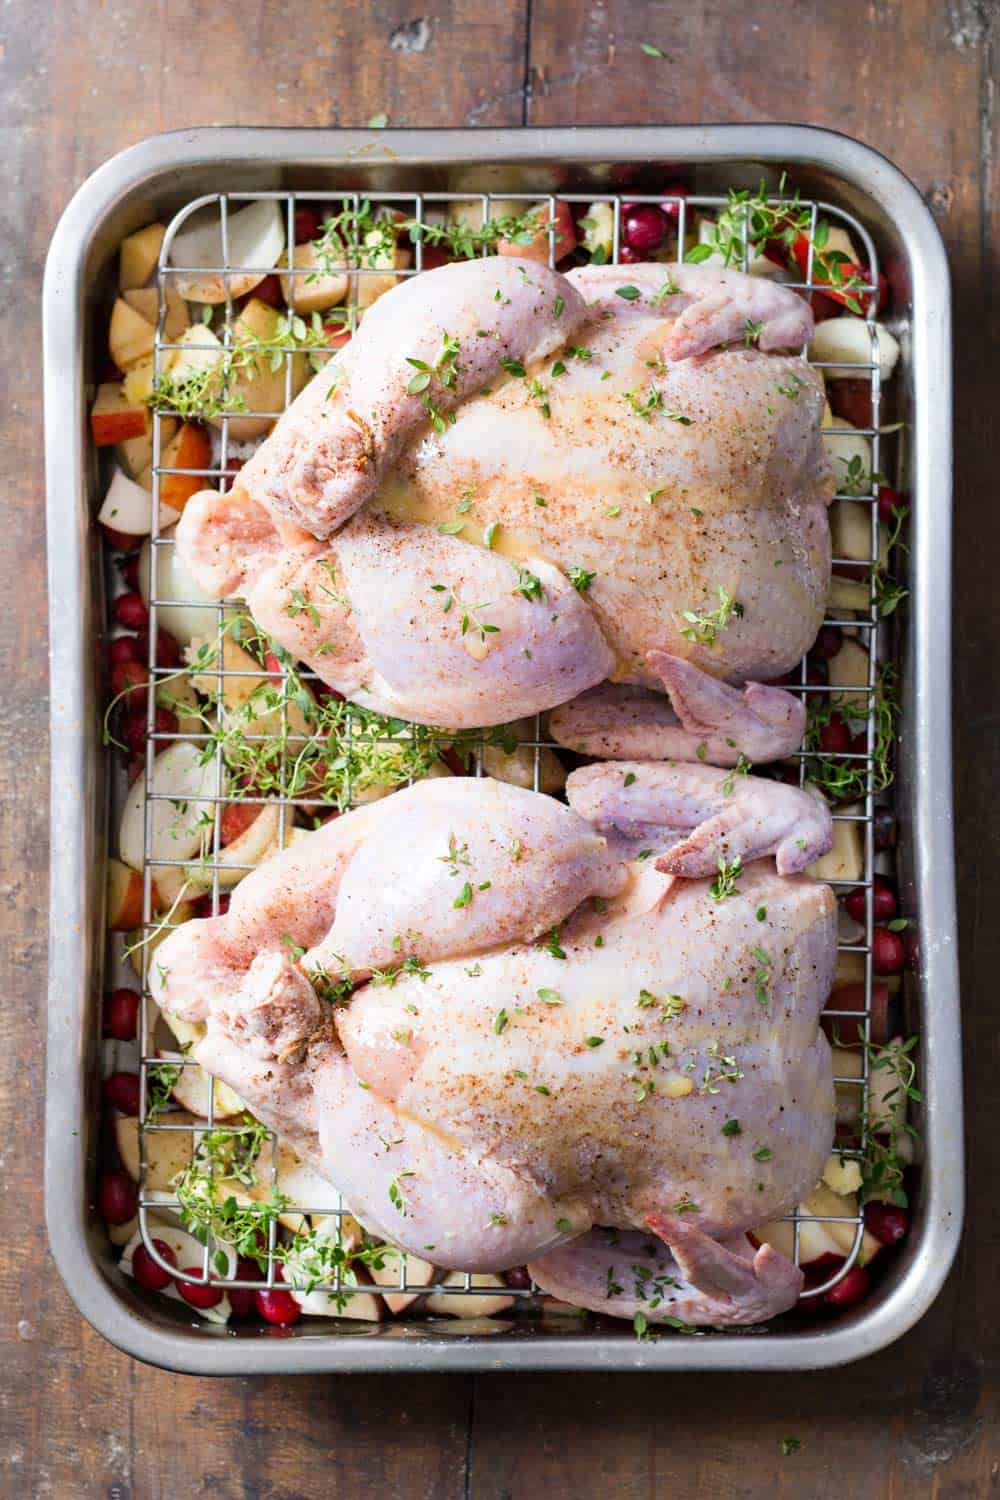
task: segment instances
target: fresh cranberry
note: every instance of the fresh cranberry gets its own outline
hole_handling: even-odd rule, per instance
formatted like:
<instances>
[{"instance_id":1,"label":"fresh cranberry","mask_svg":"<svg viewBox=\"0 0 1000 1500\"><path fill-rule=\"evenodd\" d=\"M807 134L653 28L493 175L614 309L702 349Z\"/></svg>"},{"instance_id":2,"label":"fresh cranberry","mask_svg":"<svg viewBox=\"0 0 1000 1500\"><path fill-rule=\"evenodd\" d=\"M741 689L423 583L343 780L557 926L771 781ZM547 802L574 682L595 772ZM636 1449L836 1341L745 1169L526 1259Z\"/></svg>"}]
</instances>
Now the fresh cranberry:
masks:
<instances>
[{"instance_id":1,"label":"fresh cranberry","mask_svg":"<svg viewBox=\"0 0 1000 1500\"><path fill-rule=\"evenodd\" d=\"M210 918L214 915L213 910L213 902L211 893L206 893L201 896L193 903L195 916L202 918ZM230 897L228 893L220 893L219 897L218 914L223 915L229 911Z\"/></svg>"},{"instance_id":2,"label":"fresh cranberry","mask_svg":"<svg viewBox=\"0 0 1000 1500\"><path fill-rule=\"evenodd\" d=\"M212 1309L222 1301L223 1290L210 1282L191 1282L178 1279L176 1283L177 1289L183 1300L193 1307L202 1310ZM202 1272L200 1267L187 1267L182 1270L182 1276L201 1277Z\"/></svg>"},{"instance_id":3,"label":"fresh cranberry","mask_svg":"<svg viewBox=\"0 0 1000 1500\"><path fill-rule=\"evenodd\" d=\"M113 549L125 553L137 553L143 540L142 536L122 532L101 523L106 540Z\"/></svg>"},{"instance_id":4,"label":"fresh cranberry","mask_svg":"<svg viewBox=\"0 0 1000 1500\"><path fill-rule=\"evenodd\" d=\"M848 753L851 745L851 735L849 727L840 714L835 711L831 714L829 721L820 729L819 742L820 748L824 753L835 755Z\"/></svg>"},{"instance_id":5,"label":"fresh cranberry","mask_svg":"<svg viewBox=\"0 0 1000 1500\"><path fill-rule=\"evenodd\" d=\"M286 1326L296 1323L302 1316L301 1309L290 1292L283 1288L276 1287L259 1290L254 1293L256 1309L260 1316L270 1323L280 1326ZM283 1278L280 1265L275 1272L279 1280Z\"/></svg>"},{"instance_id":6,"label":"fresh cranberry","mask_svg":"<svg viewBox=\"0 0 1000 1500\"><path fill-rule=\"evenodd\" d=\"M897 512L908 504L907 498L901 493L887 486L879 486L878 493L878 508L879 520L887 525L891 525L895 519Z\"/></svg>"},{"instance_id":7,"label":"fresh cranberry","mask_svg":"<svg viewBox=\"0 0 1000 1500\"><path fill-rule=\"evenodd\" d=\"M135 1249L132 1256L132 1273L136 1282L146 1290L161 1291L174 1280L173 1274L160 1266L144 1245L140 1244ZM159 1238L153 1238L152 1244L160 1258L175 1268L177 1263L175 1253L165 1241Z\"/></svg>"},{"instance_id":8,"label":"fresh cranberry","mask_svg":"<svg viewBox=\"0 0 1000 1500\"><path fill-rule=\"evenodd\" d=\"M134 660L118 663L113 667L111 677L111 687L115 698L124 693L133 694L145 687L149 680L149 672L145 665Z\"/></svg>"},{"instance_id":9,"label":"fresh cranberry","mask_svg":"<svg viewBox=\"0 0 1000 1500\"><path fill-rule=\"evenodd\" d=\"M320 228L320 217L316 210L306 207L298 207L294 214L294 242L298 244L315 240L319 236Z\"/></svg>"},{"instance_id":10,"label":"fresh cranberry","mask_svg":"<svg viewBox=\"0 0 1000 1500\"><path fill-rule=\"evenodd\" d=\"M849 423L854 427L863 429L871 426L872 412L870 384L867 379L831 379L826 386L832 410L835 416Z\"/></svg>"},{"instance_id":11,"label":"fresh cranberry","mask_svg":"<svg viewBox=\"0 0 1000 1500\"><path fill-rule=\"evenodd\" d=\"M517 1290L530 1290L532 1281L526 1266L520 1266L508 1270L503 1273L504 1279L508 1287Z\"/></svg>"},{"instance_id":12,"label":"fresh cranberry","mask_svg":"<svg viewBox=\"0 0 1000 1500\"><path fill-rule=\"evenodd\" d=\"M884 851L893 847L896 842L896 817L889 807L881 806L875 809L873 819L873 834L874 846L877 851Z\"/></svg>"},{"instance_id":13,"label":"fresh cranberry","mask_svg":"<svg viewBox=\"0 0 1000 1500\"><path fill-rule=\"evenodd\" d=\"M837 626L826 624L821 628L813 645L810 654L819 660L828 661L838 654L841 648L843 639L842 630Z\"/></svg>"},{"instance_id":14,"label":"fresh cranberry","mask_svg":"<svg viewBox=\"0 0 1000 1500\"><path fill-rule=\"evenodd\" d=\"M661 246L670 229L670 221L662 210L654 204L632 204L625 206L622 225L624 244L636 252L639 258L645 258Z\"/></svg>"},{"instance_id":15,"label":"fresh cranberry","mask_svg":"<svg viewBox=\"0 0 1000 1500\"><path fill-rule=\"evenodd\" d=\"M139 1112L139 1078L136 1073L124 1071L116 1071L106 1078L102 1086L103 1100L109 1106L128 1116L137 1116Z\"/></svg>"},{"instance_id":16,"label":"fresh cranberry","mask_svg":"<svg viewBox=\"0 0 1000 1500\"><path fill-rule=\"evenodd\" d=\"M905 950L901 935L885 927L879 926L874 929L872 936L872 962L873 972L880 975L891 975L901 972L905 964Z\"/></svg>"},{"instance_id":17,"label":"fresh cranberry","mask_svg":"<svg viewBox=\"0 0 1000 1500\"><path fill-rule=\"evenodd\" d=\"M870 1020L869 1024L870 1040L880 1046L889 1040L889 1003L888 986L874 982L871 988ZM822 1020L823 1028L830 1040L845 1046L857 1045L864 1040L863 1021L840 1015L824 1016ZM862 981L835 987L827 1002L826 1009L835 1012L864 1012L866 1008L866 987Z\"/></svg>"},{"instance_id":18,"label":"fresh cranberry","mask_svg":"<svg viewBox=\"0 0 1000 1500\"><path fill-rule=\"evenodd\" d=\"M112 667L128 661L141 661L145 659L140 646L140 638L133 635L116 637L108 643L108 659Z\"/></svg>"},{"instance_id":19,"label":"fresh cranberry","mask_svg":"<svg viewBox=\"0 0 1000 1500\"><path fill-rule=\"evenodd\" d=\"M179 645L174 636L160 627L157 631L156 656L156 666L169 669L175 669L181 665L181 654ZM148 662L149 650L149 633L143 630L138 637L140 654L137 659Z\"/></svg>"},{"instance_id":20,"label":"fresh cranberry","mask_svg":"<svg viewBox=\"0 0 1000 1500\"><path fill-rule=\"evenodd\" d=\"M145 750L147 721L145 710L137 709L126 714L121 727L121 736L128 748L134 755L141 756ZM177 718L171 711L157 707L154 712L154 740L159 735L177 735L179 726ZM157 741L159 749L165 748L165 743Z\"/></svg>"},{"instance_id":21,"label":"fresh cranberry","mask_svg":"<svg viewBox=\"0 0 1000 1500\"><path fill-rule=\"evenodd\" d=\"M115 1226L126 1223L134 1217L137 1209L138 1199L136 1185L124 1171L117 1170L106 1173L100 1178L98 1186L98 1203L101 1216L106 1223Z\"/></svg>"},{"instance_id":22,"label":"fresh cranberry","mask_svg":"<svg viewBox=\"0 0 1000 1500\"><path fill-rule=\"evenodd\" d=\"M905 1239L909 1231L909 1216L906 1209L892 1204L873 1201L865 1204L864 1211L865 1228L883 1245L894 1245Z\"/></svg>"},{"instance_id":23,"label":"fresh cranberry","mask_svg":"<svg viewBox=\"0 0 1000 1500\"><path fill-rule=\"evenodd\" d=\"M139 996L136 991L126 988L120 988L113 991L105 1000L103 1019L104 1031L107 1036L123 1041L131 1041L136 1037L139 1006Z\"/></svg>"},{"instance_id":24,"label":"fresh cranberry","mask_svg":"<svg viewBox=\"0 0 1000 1500\"><path fill-rule=\"evenodd\" d=\"M619 254L618 259L620 264L631 264L640 262L643 259L640 253L627 244L621 244L619 250Z\"/></svg>"},{"instance_id":25,"label":"fresh cranberry","mask_svg":"<svg viewBox=\"0 0 1000 1500\"><path fill-rule=\"evenodd\" d=\"M659 202L659 208L662 214L671 221L679 220L680 206L679 200L687 198L687 189L682 185L673 182L664 190L665 198Z\"/></svg>"},{"instance_id":26,"label":"fresh cranberry","mask_svg":"<svg viewBox=\"0 0 1000 1500\"><path fill-rule=\"evenodd\" d=\"M823 1301L829 1305L841 1308L848 1308L860 1302L867 1295L870 1285L870 1279L865 1269L855 1264L838 1283L823 1295Z\"/></svg>"},{"instance_id":27,"label":"fresh cranberry","mask_svg":"<svg viewBox=\"0 0 1000 1500\"><path fill-rule=\"evenodd\" d=\"M424 270L436 269L450 262L451 256L444 247L424 244L422 254L422 265Z\"/></svg>"},{"instance_id":28,"label":"fresh cranberry","mask_svg":"<svg viewBox=\"0 0 1000 1500\"><path fill-rule=\"evenodd\" d=\"M236 458L228 456L225 474L221 479L220 484L220 489L221 493L227 493L232 486L232 480L239 471L244 467L246 460Z\"/></svg>"},{"instance_id":29,"label":"fresh cranberry","mask_svg":"<svg viewBox=\"0 0 1000 1500\"><path fill-rule=\"evenodd\" d=\"M113 612L118 623L130 630L144 630L148 628L149 617L147 608L138 590L134 590L120 596L114 601Z\"/></svg>"},{"instance_id":30,"label":"fresh cranberry","mask_svg":"<svg viewBox=\"0 0 1000 1500\"><path fill-rule=\"evenodd\" d=\"M233 1317L239 1319L253 1318L257 1310L256 1301L257 1291L249 1288L228 1288L228 1295ZM237 1280L255 1281L261 1279L261 1271L257 1262L250 1257L240 1256L237 1263L236 1276Z\"/></svg>"},{"instance_id":31,"label":"fresh cranberry","mask_svg":"<svg viewBox=\"0 0 1000 1500\"><path fill-rule=\"evenodd\" d=\"M883 876L875 875L873 879L872 902L873 917L875 922L882 923L892 920L896 916L897 908L896 894L890 882ZM861 888L850 892L846 899L846 909L854 920L862 923L866 922L867 914L866 892Z\"/></svg>"},{"instance_id":32,"label":"fresh cranberry","mask_svg":"<svg viewBox=\"0 0 1000 1500\"><path fill-rule=\"evenodd\" d=\"M261 301L274 308L283 308L285 304L285 299L280 280L276 274L268 274L252 291L251 296L255 299Z\"/></svg>"}]
</instances>

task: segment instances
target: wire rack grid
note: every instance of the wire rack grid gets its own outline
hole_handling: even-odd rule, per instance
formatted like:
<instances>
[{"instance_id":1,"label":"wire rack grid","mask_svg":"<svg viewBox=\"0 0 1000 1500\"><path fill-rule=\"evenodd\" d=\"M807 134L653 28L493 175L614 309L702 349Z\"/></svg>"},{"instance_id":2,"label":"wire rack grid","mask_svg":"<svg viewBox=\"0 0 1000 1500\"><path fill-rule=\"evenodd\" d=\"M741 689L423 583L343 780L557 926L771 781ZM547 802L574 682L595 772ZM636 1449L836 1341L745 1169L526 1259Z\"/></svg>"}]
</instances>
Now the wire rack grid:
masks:
<instances>
[{"instance_id":1,"label":"wire rack grid","mask_svg":"<svg viewBox=\"0 0 1000 1500\"><path fill-rule=\"evenodd\" d=\"M184 672L157 664L157 640L161 611L179 607L203 610L215 635L214 666L198 668L199 677L214 676L216 704L225 704L227 679L255 674L224 667L223 642L232 620L231 607L201 598L178 598L160 590L159 582L173 538L159 534L160 486L165 475L195 475L209 485L227 489L239 467L232 460L231 411L218 414L218 461L193 470L164 463L164 419L168 412L153 405L153 482L149 574L149 669L153 690L147 694L147 726L144 766L144 847L140 1038L140 1179L139 1220L142 1239L153 1259L175 1274L152 1244L157 1229L149 1213L180 1206L175 1196L148 1188L149 1144L153 1136L186 1131L193 1143L210 1131L236 1137L248 1127L217 1117L216 1089L207 1086L206 1121L196 1125L171 1123L169 1115L148 1114L158 1068L164 1067L153 1040L158 1013L148 989L156 942L172 928L184 890L166 913L157 905L156 872L171 862L154 857L150 846L156 802L177 799L153 789L154 755L174 737L203 744L213 784L197 794L207 810L207 848L199 861L208 883L202 889L213 913L219 912L224 893L222 878L254 867L221 863L223 813L231 803L276 805L279 819L278 848L286 846L297 816L312 819L332 810L329 798L297 785L287 773L289 750L297 754L301 743L289 725L289 695L283 690L293 669L286 661L277 670L270 662L256 674L262 683L281 679L278 738L281 744L278 795L256 796L233 786L221 743L208 735L164 733L156 724L156 692L169 688ZM862 829L864 858L863 879L830 884L865 891L865 919L859 940L840 944L842 952L854 955L863 967L864 1007L860 1010L826 1010L823 1015L856 1028L861 1045L859 1075L836 1077L837 1090L857 1091L860 1140L840 1153L846 1160L860 1160L868 1147L873 974L873 909L876 726L873 709L880 682L883 634L880 630L875 580L879 563L878 489L881 402L880 353L875 323L879 281L877 250L865 225L837 205L800 199L795 206L809 215L808 256L802 280L785 283L806 294L829 291L829 283L816 277L814 247L819 217L845 230L861 248L871 280L852 285L851 292L866 301L865 315L871 342L871 360L853 365L820 365L868 382L871 421L865 427L828 427L828 436L862 435L871 445L871 464L864 485L853 482L840 490L835 501L869 506L871 551L863 564L869 585L868 611L851 610L847 617L827 618L862 644L867 662L866 680L844 690L815 680L805 657L790 688L811 702L836 692L863 699L868 705L865 745L837 757L858 769L865 786L856 806L834 811L835 822L856 823ZM225 296L221 341L225 352L234 349L234 278L253 272L271 275L275 268L237 265L229 256L231 209L265 198L282 205L286 244L294 244L297 206L326 204L361 218L366 205L423 222L439 222L461 205L464 215L476 203L483 227L496 217L497 204L548 205L549 264L556 264L557 197L518 193L472 197L466 193L367 193L338 191L210 194L187 205L171 221L162 244L158 269L159 315L154 354L154 379L158 380L179 345L164 338L168 286L189 274L222 276ZM406 1254L399 1254L397 1283L373 1288L362 1281L357 1286L339 1269L314 1289L329 1293L341 1311L358 1291L388 1291L419 1296L442 1288L458 1299L482 1293L468 1272L460 1285L440 1274L431 1282L408 1278ZM219 266L190 268L170 263L173 241L191 215L210 208L218 212L222 257ZM729 199L718 196L628 195L628 203L657 203L666 209L673 225L674 263L683 261L694 214L733 210ZM200 1271L188 1280L217 1280L223 1288L272 1288L278 1276L276 1216L266 1215L266 1243L259 1254L267 1269L256 1279L219 1274L212 1238L205 1238ZM791 1213L795 1263L799 1263L801 1227L809 1222L848 1226L852 1237L843 1264L821 1283L808 1288L803 1296L818 1297L838 1283L856 1262L864 1234L861 1209L854 1216ZM608 204L612 215L611 262L621 264L623 196L611 194L560 194L562 203ZM543 753L561 748L545 736L543 717L537 716L531 736L519 739L519 749L529 751L534 789L541 789ZM351 300L367 280L387 275L386 267L362 251L348 256ZM348 1209L332 1188L326 1203L284 1203L284 1211L347 1222ZM282 284L287 293L283 314L290 322L296 315L297 291L310 270L281 266ZM340 796L349 804L352 800L350 743L363 730L348 709L341 725L347 749L347 766ZM418 275L425 268L425 239L412 238L412 261L391 266L390 274L398 279ZM269 1132L269 1179L262 1194L281 1192L277 1139ZM276 344L285 369L283 411L294 397L293 352ZM486 735L474 741L463 735L463 750L472 754L474 774L483 776ZM748 229L750 206L743 204L742 269L749 270L753 247ZM804 744L798 755L798 780L803 785L817 748ZM408 734L416 745L417 728L393 725L387 744L396 748ZM344 341L334 333L330 343L313 346L312 354L335 354ZM535 1286L510 1286L511 1298L530 1299L538 1294ZM833 561L856 570L862 560L851 556ZM198 1066L185 1056L170 1060L178 1069ZM347 332L355 328L356 314L341 314ZM777 206L788 200L776 194L766 201ZM312 673L302 672L301 681L315 683ZM201 347L189 342L184 347L194 353ZM277 418L281 411L253 415Z\"/></svg>"}]
</instances>

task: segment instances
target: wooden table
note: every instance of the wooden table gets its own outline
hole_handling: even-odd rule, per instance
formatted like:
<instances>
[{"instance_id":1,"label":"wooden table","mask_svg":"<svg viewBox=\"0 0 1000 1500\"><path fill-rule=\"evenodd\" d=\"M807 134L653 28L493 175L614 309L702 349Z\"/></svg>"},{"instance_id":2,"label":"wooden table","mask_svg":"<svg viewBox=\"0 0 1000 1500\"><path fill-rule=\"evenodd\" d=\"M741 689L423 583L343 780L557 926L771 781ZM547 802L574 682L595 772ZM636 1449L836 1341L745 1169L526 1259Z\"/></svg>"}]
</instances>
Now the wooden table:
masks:
<instances>
[{"instance_id":1,"label":"wooden table","mask_svg":"<svg viewBox=\"0 0 1000 1500\"><path fill-rule=\"evenodd\" d=\"M0 821L2 986L0 1135L5 1181L0 1303L4 1325L0 1458L7 1495L286 1499L316 1495L433 1497L732 1496L982 1496L998 1484L998 1266L995 982L1000 963L1000 821L993 807L1000 771L996 485L992 470L998 384L987 363L998 329L994 291L1000 211L997 87L1000 11L990 0L776 0L757 6L646 0L513 0L508 4L384 0L368 5L247 1L239 8L176 0L169 6L60 1L6 8L0 28L6 229L2 274L9 329L1 375L7 521L0 536L0 596L9 602L2 642L9 693L0 723L5 785ZM946 1290L920 1326L882 1355L843 1371L792 1377L503 1376L216 1381L169 1376L123 1358L81 1322L48 1262L42 1221L41 1142L47 788L39 290L48 237L73 188L110 154L148 134L189 124L355 125L384 110L394 125L490 125L800 120L853 133L890 154L926 194L950 247L957 299L956 755L971 1195L967 1237ZM782 1458L778 1440L789 1433L803 1440L798 1454ZM656 43L668 57L645 57L639 43Z\"/></svg>"}]
</instances>

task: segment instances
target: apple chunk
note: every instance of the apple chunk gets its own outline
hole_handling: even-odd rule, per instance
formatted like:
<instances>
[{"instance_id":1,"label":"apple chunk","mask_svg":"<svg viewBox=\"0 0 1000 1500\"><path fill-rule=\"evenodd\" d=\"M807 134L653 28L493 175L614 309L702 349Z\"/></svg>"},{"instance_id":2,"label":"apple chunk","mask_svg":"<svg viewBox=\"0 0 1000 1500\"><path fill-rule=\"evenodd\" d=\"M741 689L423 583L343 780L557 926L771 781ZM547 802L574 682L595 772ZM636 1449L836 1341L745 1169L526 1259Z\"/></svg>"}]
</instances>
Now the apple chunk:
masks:
<instances>
[{"instance_id":1,"label":"apple chunk","mask_svg":"<svg viewBox=\"0 0 1000 1500\"><path fill-rule=\"evenodd\" d=\"M228 295L233 298L244 295L260 283L275 265L285 245L284 219L280 205L275 200L259 199L228 215L227 235L230 266L253 268L245 271L220 272L223 262L221 215L211 208L193 216L173 239L170 254L172 264L186 269L176 274L176 290L189 300L213 304L223 303Z\"/></svg>"},{"instance_id":2,"label":"apple chunk","mask_svg":"<svg viewBox=\"0 0 1000 1500\"><path fill-rule=\"evenodd\" d=\"M92 438L96 446L107 446L143 436L147 430L147 411L144 404L130 398L121 382L108 382L100 385L90 414Z\"/></svg>"},{"instance_id":3,"label":"apple chunk","mask_svg":"<svg viewBox=\"0 0 1000 1500\"><path fill-rule=\"evenodd\" d=\"M399 1314L420 1297L420 1291L400 1291L400 1268L403 1255L395 1246L386 1245L383 1250L383 1266L369 1265L368 1269L374 1283L380 1287L388 1289L382 1293L385 1304L393 1314ZM436 1269L433 1264L412 1254L406 1254L405 1259L405 1281L409 1287L426 1288L435 1279Z\"/></svg>"},{"instance_id":4,"label":"apple chunk","mask_svg":"<svg viewBox=\"0 0 1000 1500\"><path fill-rule=\"evenodd\" d=\"M118 298L113 307L109 329L109 351L114 362L123 372L152 355L155 342L155 327L122 298Z\"/></svg>"},{"instance_id":5,"label":"apple chunk","mask_svg":"<svg viewBox=\"0 0 1000 1500\"><path fill-rule=\"evenodd\" d=\"M143 892L143 881L140 873L112 857L108 862L107 887L107 925L109 930L127 932L136 928L142 922Z\"/></svg>"},{"instance_id":6,"label":"apple chunk","mask_svg":"<svg viewBox=\"0 0 1000 1500\"><path fill-rule=\"evenodd\" d=\"M211 461L211 442L204 429L192 423L184 422L162 452L161 468L200 471L209 468ZM160 501L179 513L192 496L204 488L204 474L199 472L160 474Z\"/></svg>"},{"instance_id":7,"label":"apple chunk","mask_svg":"<svg viewBox=\"0 0 1000 1500\"><path fill-rule=\"evenodd\" d=\"M165 225L158 222L146 226L123 240L120 247L119 278L119 288L123 291L144 287L155 270L165 233Z\"/></svg>"}]
</instances>

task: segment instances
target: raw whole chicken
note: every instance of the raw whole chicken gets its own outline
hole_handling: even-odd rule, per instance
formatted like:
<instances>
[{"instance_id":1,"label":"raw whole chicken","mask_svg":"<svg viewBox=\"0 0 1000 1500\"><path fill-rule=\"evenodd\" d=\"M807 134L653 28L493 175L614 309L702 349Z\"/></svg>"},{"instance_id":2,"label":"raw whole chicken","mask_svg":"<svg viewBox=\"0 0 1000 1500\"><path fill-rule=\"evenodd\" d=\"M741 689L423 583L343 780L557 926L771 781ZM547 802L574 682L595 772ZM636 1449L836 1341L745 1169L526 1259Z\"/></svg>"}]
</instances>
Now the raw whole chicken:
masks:
<instances>
[{"instance_id":1,"label":"raw whole chicken","mask_svg":"<svg viewBox=\"0 0 1000 1500\"><path fill-rule=\"evenodd\" d=\"M788 1212L817 1182L832 1141L834 1112L830 1051L817 1023L835 969L836 909L831 890L800 872L832 843L826 804L795 788L703 765L592 764L569 776L568 804L489 779L432 779L340 817L261 866L238 885L226 916L186 923L159 947L150 983L164 1012L207 1027L192 1054L330 1179L368 1230L446 1267L497 1271L527 1262L541 1287L596 1311L720 1325L758 1321L792 1306L803 1282L798 1270L769 1246L753 1252L745 1231Z\"/></svg>"},{"instance_id":2,"label":"raw whole chicken","mask_svg":"<svg viewBox=\"0 0 1000 1500\"><path fill-rule=\"evenodd\" d=\"M720 761L776 759L798 744L804 723L801 703L765 682L784 673L812 643L822 617L831 566L826 506L835 488L821 442L822 383L796 353L811 337L811 312L791 290L733 271L687 266L588 267L565 274L500 256L446 266L406 281L374 304L350 345L300 395L224 497L206 490L188 502L176 534L181 560L214 597L243 596L261 627L346 697L377 712L458 728L486 726L569 704L552 723L556 738L592 753L693 760L709 738Z\"/></svg>"}]
</instances>

